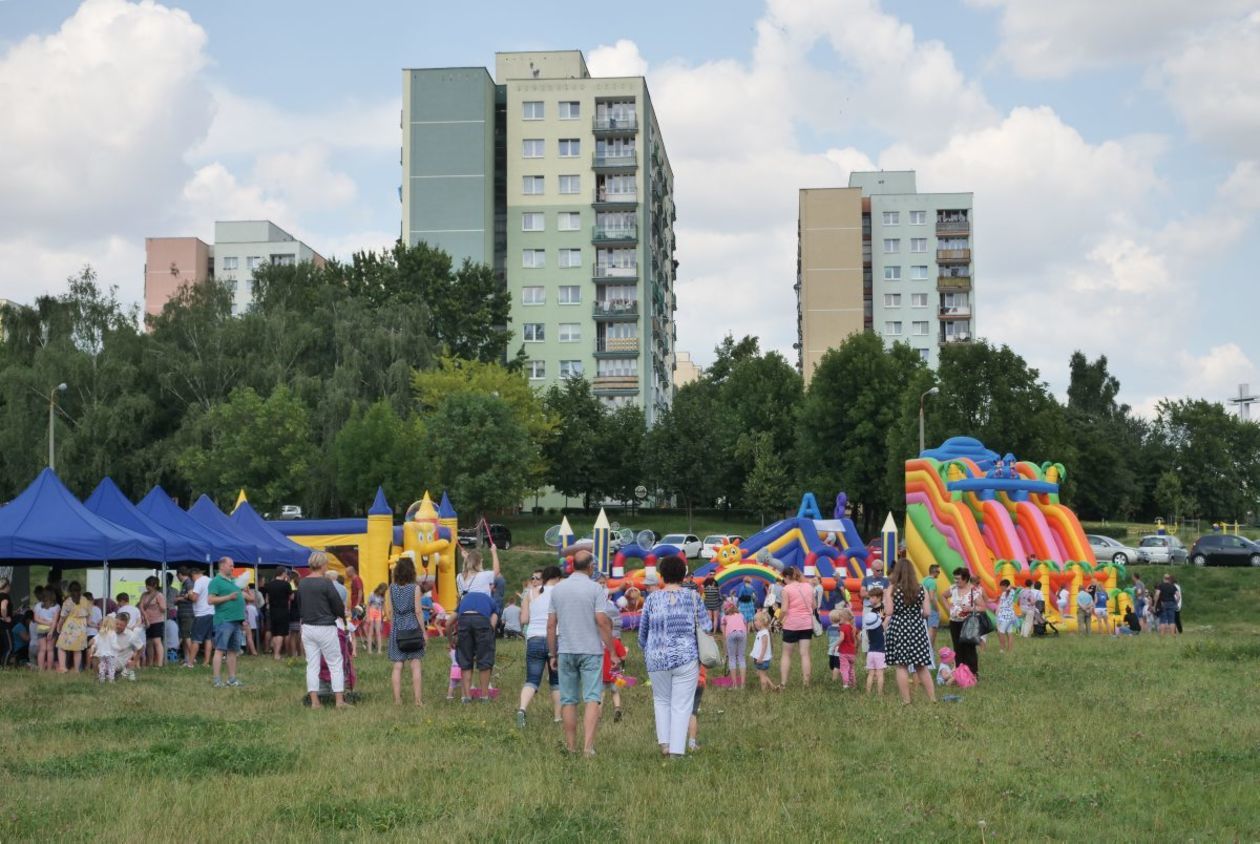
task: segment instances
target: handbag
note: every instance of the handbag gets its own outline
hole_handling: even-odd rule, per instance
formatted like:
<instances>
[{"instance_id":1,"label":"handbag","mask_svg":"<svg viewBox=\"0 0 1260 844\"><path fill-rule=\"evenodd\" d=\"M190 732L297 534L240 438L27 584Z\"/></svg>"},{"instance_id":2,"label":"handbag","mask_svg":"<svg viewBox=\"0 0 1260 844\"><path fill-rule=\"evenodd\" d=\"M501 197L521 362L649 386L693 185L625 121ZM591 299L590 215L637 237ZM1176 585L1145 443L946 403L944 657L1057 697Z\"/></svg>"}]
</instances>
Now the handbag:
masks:
<instances>
[{"instance_id":1,"label":"handbag","mask_svg":"<svg viewBox=\"0 0 1260 844\"><path fill-rule=\"evenodd\" d=\"M419 628L397 631L396 638L396 644L399 650L406 653L413 653L424 649L426 641L425 633L423 629Z\"/></svg>"},{"instance_id":2,"label":"handbag","mask_svg":"<svg viewBox=\"0 0 1260 844\"><path fill-rule=\"evenodd\" d=\"M958 638L959 642L972 645L977 645L981 642L980 621L980 615L973 613L963 621Z\"/></svg>"},{"instance_id":3,"label":"handbag","mask_svg":"<svg viewBox=\"0 0 1260 844\"><path fill-rule=\"evenodd\" d=\"M994 623L987 612L974 613L972 617L978 618L979 632L981 636L987 635L993 632L995 629Z\"/></svg>"},{"instance_id":4,"label":"handbag","mask_svg":"<svg viewBox=\"0 0 1260 844\"><path fill-rule=\"evenodd\" d=\"M813 617L812 629L814 637L821 637L824 632L819 619L816 614Z\"/></svg>"},{"instance_id":5,"label":"handbag","mask_svg":"<svg viewBox=\"0 0 1260 844\"><path fill-rule=\"evenodd\" d=\"M706 668L715 668L721 664L721 654L716 641L713 636L705 632L697 623L696 628L696 639L699 662Z\"/></svg>"}]
</instances>

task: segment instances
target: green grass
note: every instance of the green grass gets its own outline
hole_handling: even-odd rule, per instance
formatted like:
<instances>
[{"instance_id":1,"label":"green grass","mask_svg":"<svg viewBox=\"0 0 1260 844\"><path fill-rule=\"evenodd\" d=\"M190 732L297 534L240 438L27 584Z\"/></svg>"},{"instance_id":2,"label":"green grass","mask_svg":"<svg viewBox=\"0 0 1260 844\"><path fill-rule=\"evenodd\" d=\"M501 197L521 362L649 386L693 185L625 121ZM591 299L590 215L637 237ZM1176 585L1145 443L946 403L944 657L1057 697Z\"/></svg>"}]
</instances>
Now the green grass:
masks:
<instances>
[{"instance_id":1,"label":"green grass","mask_svg":"<svg viewBox=\"0 0 1260 844\"><path fill-rule=\"evenodd\" d=\"M1019 640L1014 654L1002 657L993 641L982 653L982 686L964 691L962 703L900 707L891 685L883 700L843 692L826 681L823 643L815 642L815 686L774 695L710 688L701 718L700 753L668 765L656 755L649 689L626 690L624 722L602 725L596 760L570 759L558 752L559 731L538 703L524 733L510 723L524 668L521 643L502 644L498 673L504 699L467 708L444 701L447 655L436 641L424 662L426 707L394 707L389 701L387 664L380 655L358 659L364 703L349 712L309 711L298 705L304 681L301 661L243 660L244 689L211 690L205 670L142 672L139 682L100 687L86 678L0 673L0 795L0 839L62 841L164 839L364 841L408 838L493 841L746 840L1254 840L1260 833L1260 719L1254 715L1260 676L1260 571L1181 568L1186 636L1119 640L1098 636ZM631 644L630 674L645 676ZM528 565L528 556L512 553L512 565ZM1151 583L1163 570L1142 568Z\"/></svg>"}]
</instances>

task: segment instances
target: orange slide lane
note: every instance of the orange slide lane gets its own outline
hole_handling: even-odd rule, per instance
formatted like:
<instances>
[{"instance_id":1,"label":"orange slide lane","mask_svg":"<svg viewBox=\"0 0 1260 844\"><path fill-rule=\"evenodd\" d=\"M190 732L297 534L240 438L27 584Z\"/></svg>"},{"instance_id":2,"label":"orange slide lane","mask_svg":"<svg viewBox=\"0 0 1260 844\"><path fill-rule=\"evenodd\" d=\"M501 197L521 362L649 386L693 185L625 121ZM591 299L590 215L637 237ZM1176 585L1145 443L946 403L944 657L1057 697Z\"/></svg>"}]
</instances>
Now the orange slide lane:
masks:
<instances>
[{"instance_id":1,"label":"orange slide lane","mask_svg":"<svg viewBox=\"0 0 1260 844\"><path fill-rule=\"evenodd\" d=\"M963 555L973 576L978 577L986 592L991 597L997 593L997 583L994 554L985 542L978 526L966 502L953 500L939 474L937 461L922 458L906 461L906 481L907 501L922 499L932 514L934 523L953 528L961 542Z\"/></svg>"}]
</instances>

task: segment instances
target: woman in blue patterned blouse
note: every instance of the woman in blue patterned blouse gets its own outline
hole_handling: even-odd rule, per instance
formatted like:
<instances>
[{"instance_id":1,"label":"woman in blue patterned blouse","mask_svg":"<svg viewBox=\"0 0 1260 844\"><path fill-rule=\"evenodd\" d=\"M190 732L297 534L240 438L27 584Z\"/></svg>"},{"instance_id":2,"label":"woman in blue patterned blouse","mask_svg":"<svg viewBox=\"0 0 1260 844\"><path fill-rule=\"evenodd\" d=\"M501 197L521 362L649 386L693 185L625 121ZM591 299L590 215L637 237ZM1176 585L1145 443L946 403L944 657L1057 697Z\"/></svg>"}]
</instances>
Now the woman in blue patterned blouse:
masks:
<instances>
[{"instance_id":1,"label":"woman in blue patterned blouse","mask_svg":"<svg viewBox=\"0 0 1260 844\"><path fill-rule=\"evenodd\" d=\"M685 562L677 556L668 556L657 565L664 586L648 595L643 607L638 634L652 686L657 738L663 755L681 757L685 754L687 733L699 674L699 659L696 636L697 628L709 632L712 628L701 597L696 591L680 587L687 573Z\"/></svg>"}]
</instances>

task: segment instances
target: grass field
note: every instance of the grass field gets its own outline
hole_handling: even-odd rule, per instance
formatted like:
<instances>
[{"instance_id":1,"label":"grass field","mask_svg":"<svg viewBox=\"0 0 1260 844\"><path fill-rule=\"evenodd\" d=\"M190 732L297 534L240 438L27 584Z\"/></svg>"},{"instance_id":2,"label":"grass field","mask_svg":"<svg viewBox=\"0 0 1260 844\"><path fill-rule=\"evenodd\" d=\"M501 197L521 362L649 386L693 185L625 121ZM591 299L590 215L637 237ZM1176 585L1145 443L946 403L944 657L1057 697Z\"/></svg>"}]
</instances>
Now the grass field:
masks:
<instances>
[{"instance_id":1,"label":"grass field","mask_svg":"<svg viewBox=\"0 0 1260 844\"><path fill-rule=\"evenodd\" d=\"M712 688L701 716L701 752L667 764L656 753L648 688L627 690L623 723L602 725L597 759L570 759L559 752L560 731L538 705L523 733L510 723L523 673L522 644L500 647L500 701L467 706L445 702L446 654L435 642L424 664L426 706L395 708L389 701L387 663L378 655L357 660L365 701L350 712L308 711L299 705L304 673L300 661L243 660L244 689L211 690L205 670L142 672L140 681L101 688L87 678L0 673L0 841L167 840L399 840L402 836L492 841L661 840L1253 840L1260 836L1260 718L1256 718L1260 672L1260 572L1181 569L1186 636L1121 640L1067 636L1018 642L1015 654L1000 657L993 642L982 653L982 682L958 703L901 707L891 686L883 700L843 692L825 680L824 644L815 641L815 685L774 695ZM512 570L529 565L529 555L511 555ZM634 645L629 672L644 677Z\"/></svg>"}]
</instances>

